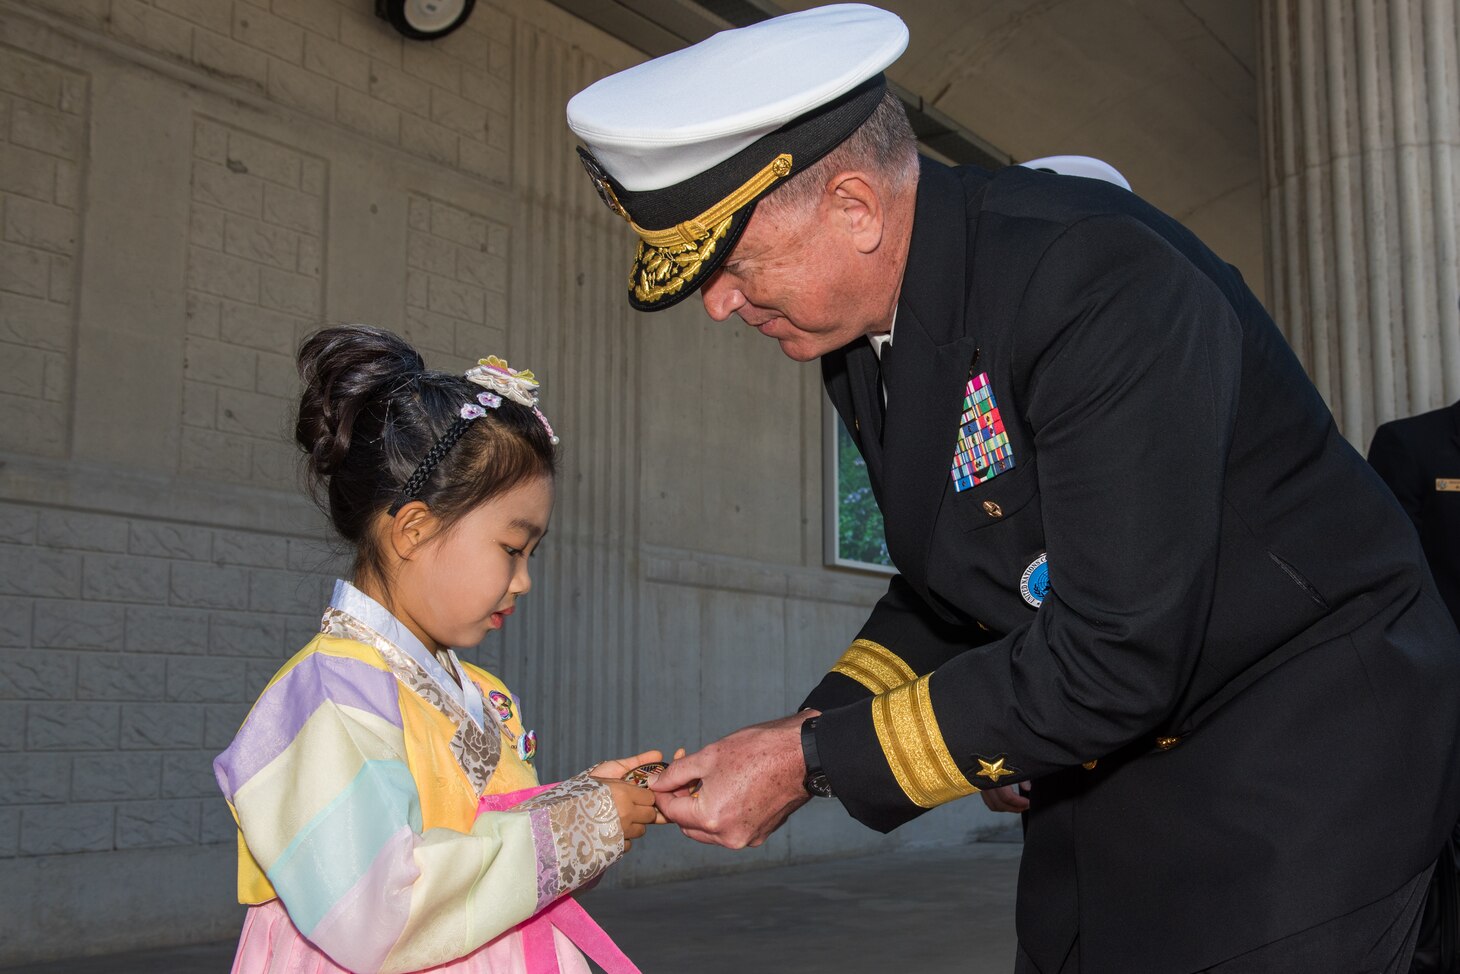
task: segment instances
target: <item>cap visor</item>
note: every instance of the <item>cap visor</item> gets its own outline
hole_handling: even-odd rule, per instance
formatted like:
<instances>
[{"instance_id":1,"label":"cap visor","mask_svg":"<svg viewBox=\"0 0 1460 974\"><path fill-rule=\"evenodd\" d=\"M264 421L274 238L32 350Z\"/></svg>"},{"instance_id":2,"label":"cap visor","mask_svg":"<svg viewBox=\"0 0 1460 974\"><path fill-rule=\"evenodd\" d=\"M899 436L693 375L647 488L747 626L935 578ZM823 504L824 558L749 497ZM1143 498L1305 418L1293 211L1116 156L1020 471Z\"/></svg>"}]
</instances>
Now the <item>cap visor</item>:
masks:
<instances>
[{"instance_id":1,"label":"cap visor","mask_svg":"<svg viewBox=\"0 0 1460 974\"><path fill-rule=\"evenodd\" d=\"M755 209L755 201L739 210L711 230L708 236L696 242L663 247L651 246L641 240L630 272L628 294L630 305L638 311L652 312L669 308L693 294L720 265L733 249Z\"/></svg>"}]
</instances>

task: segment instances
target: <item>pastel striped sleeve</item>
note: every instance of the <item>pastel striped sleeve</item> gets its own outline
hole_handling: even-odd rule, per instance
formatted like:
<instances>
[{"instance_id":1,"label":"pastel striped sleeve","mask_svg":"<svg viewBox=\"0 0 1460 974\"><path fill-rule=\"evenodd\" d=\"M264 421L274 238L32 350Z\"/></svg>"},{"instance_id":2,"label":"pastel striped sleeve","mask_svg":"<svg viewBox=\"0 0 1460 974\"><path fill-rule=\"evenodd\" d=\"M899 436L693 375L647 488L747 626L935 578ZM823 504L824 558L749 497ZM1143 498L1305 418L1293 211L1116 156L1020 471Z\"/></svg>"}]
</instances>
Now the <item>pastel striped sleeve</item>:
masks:
<instances>
[{"instance_id":1,"label":"pastel striped sleeve","mask_svg":"<svg viewBox=\"0 0 1460 974\"><path fill-rule=\"evenodd\" d=\"M440 828L423 831L419 793L406 757L398 684L392 674L360 659L317 652L304 657L267 687L235 739L214 765L219 784L234 810L243 839L301 933L343 967L361 973L415 971L462 957L531 916L557 896L586 882L622 854L623 841L607 790L594 782L585 792L567 782L535 798L533 807L480 815L469 833ZM578 872L565 868L560 849L590 842L601 851L597 859Z\"/></svg>"}]
</instances>

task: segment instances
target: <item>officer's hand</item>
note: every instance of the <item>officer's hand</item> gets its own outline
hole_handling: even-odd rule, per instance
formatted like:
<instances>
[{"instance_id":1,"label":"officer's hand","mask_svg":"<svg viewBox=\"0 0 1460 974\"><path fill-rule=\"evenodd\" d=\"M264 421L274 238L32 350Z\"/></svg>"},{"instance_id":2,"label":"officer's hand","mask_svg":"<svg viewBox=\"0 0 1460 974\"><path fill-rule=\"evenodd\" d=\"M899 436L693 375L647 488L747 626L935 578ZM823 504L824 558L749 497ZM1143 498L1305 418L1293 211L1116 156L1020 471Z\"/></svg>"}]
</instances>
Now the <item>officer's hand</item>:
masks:
<instances>
[{"instance_id":1,"label":"officer's hand","mask_svg":"<svg viewBox=\"0 0 1460 974\"><path fill-rule=\"evenodd\" d=\"M1029 790L1031 783L1026 781L1020 785L1008 785L980 791L980 795L986 805L991 811L1000 812L1021 813L1027 811L1030 806L1029 800L1024 794Z\"/></svg>"},{"instance_id":2,"label":"officer's hand","mask_svg":"<svg viewBox=\"0 0 1460 974\"><path fill-rule=\"evenodd\" d=\"M675 761L649 785L663 814L687 836L698 841L734 849L758 846L809 798L803 786L805 767L800 744L800 725L814 712L805 712L739 730L693 754Z\"/></svg>"}]
</instances>

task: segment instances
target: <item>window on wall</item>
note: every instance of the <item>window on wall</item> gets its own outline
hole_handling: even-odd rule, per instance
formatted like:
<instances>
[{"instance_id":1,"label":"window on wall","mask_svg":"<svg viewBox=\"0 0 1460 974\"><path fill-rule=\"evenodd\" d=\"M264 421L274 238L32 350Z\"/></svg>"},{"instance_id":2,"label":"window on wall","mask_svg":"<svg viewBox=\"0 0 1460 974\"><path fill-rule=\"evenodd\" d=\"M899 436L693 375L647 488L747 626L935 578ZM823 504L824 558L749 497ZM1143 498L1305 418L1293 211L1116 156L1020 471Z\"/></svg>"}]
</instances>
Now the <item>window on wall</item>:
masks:
<instances>
[{"instance_id":1,"label":"window on wall","mask_svg":"<svg viewBox=\"0 0 1460 974\"><path fill-rule=\"evenodd\" d=\"M894 572L885 541L883 520L871 488L865 463L845 426L829 401L823 399L823 471L825 520L824 531L825 561L829 565L890 574Z\"/></svg>"}]
</instances>

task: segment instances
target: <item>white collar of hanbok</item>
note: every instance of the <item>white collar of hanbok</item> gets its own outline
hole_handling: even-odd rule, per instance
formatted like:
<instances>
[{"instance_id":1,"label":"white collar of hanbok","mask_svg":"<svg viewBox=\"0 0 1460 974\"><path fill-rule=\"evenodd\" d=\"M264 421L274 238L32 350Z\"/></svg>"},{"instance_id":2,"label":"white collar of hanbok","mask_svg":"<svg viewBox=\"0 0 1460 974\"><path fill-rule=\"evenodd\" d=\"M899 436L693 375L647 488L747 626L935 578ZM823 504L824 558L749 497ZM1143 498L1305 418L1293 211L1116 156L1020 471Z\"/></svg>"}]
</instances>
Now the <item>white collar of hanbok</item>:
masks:
<instances>
[{"instance_id":1,"label":"white collar of hanbok","mask_svg":"<svg viewBox=\"0 0 1460 974\"><path fill-rule=\"evenodd\" d=\"M460 706L480 728L486 728L484 702L479 688L466 674L454 650L448 647L446 654L456 678L452 677L439 659L402 623L387 609L348 581L336 579L330 606L355 618L409 655L439 687L441 692Z\"/></svg>"}]
</instances>

